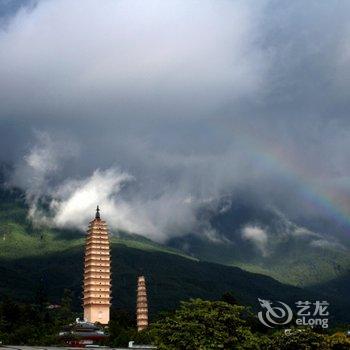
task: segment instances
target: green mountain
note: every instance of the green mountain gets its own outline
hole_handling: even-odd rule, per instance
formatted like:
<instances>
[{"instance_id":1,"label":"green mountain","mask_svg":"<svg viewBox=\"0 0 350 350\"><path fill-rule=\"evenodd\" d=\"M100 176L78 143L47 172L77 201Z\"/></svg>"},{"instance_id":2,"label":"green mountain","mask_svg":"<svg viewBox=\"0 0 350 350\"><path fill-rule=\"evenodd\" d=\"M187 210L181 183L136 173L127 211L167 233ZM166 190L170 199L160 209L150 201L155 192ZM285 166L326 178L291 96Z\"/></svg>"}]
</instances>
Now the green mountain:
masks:
<instances>
[{"instance_id":1,"label":"green mountain","mask_svg":"<svg viewBox=\"0 0 350 350\"><path fill-rule=\"evenodd\" d=\"M350 307L346 298L338 298L318 290L307 290L283 284L267 276L251 273L235 267L200 261L177 250L160 245L140 236L119 233L112 235L112 240L113 306L133 311L135 307L136 279L139 274L145 274L147 278L151 316L160 311L176 307L180 301L195 297L207 299L219 299L224 293L229 292L241 303L258 307L258 298L281 300L291 304L299 300L328 300L332 303L334 320L347 321ZM60 230L45 228L35 228L27 219L27 209L19 192L0 191L0 296L9 295L16 299L28 301L33 300L39 291L44 291L51 303L59 302L65 288L72 290L74 294L75 308L81 308L84 241L84 234L78 231Z\"/></svg>"},{"instance_id":2,"label":"green mountain","mask_svg":"<svg viewBox=\"0 0 350 350\"><path fill-rule=\"evenodd\" d=\"M194 257L199 259L232 266L236 266L251 272L266 274L284 283L302 287L318 285L346 275L350 270L350 250L347 242L338 240L334 232L324 233L319 233L294 223L276 209L267 207L260 203L253 203L240 198L234 202L222 204L223 209L217 208L213 211L206 209L202 212L202 220L206 220L215 233L214 237L192 233L169 240L168 246L181 250Z\"/></svg>"}]
</instances>

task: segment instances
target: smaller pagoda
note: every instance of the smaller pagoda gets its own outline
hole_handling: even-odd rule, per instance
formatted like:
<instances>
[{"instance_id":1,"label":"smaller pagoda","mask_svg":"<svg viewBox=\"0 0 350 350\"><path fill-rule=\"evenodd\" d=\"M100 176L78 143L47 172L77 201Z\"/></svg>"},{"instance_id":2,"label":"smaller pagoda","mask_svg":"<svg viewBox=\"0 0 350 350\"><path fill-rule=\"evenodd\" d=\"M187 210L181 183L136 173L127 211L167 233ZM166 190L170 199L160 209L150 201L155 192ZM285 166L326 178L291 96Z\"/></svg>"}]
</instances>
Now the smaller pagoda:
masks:
<instances>
[{"instance_id":1,"label":"smaller pagoda","mask_svg":"<svg viewBox=\"0 0 350 350\"><path fill-rule=\"evenodd\" d=\"M148 327L148 309L147 294L145 278L144 276L139 276L138 278L137 291L137 307L136 311L137 323L137 327L138 331L142 331Z\"/></svg>"}]
</instances>

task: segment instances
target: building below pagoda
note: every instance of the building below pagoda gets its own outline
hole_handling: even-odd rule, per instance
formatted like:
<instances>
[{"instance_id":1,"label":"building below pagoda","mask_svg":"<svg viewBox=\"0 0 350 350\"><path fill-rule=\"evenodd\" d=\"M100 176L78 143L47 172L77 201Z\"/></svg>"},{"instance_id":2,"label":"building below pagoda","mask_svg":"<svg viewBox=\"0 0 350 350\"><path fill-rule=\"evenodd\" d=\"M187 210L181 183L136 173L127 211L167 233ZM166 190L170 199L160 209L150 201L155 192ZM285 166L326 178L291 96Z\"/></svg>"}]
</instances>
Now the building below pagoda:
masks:
<instances>
[{"instance_id":1,"label":"building below pagoda","mask_svg":"<svg viewBox=\"0 0 350 350\"><path fill-rule=\"evenodd\" d=\"M138 331L142 331L148 327L148 307L147 294L145 277L143 276L139 276L138 278L137 291L137 302L136 309L137 327Z\"/></svg>"},{"instance_id":2,"label":"building below pagoda","mask_svg":"<svg viewBox=\"0 0 350 350\"><path fill-rule=\"evenodd\" d=\"M99 207L97 207L95 219L90 222L87 233L85 249L84 272L84 296L83 300L84 312L84 317L85 321L93 323L97 322L104 325L109 323L110 315L111 289L110 251L109 235L107 225L105 221L101 220L100 215Z\"/></svg>"}]
</instances>

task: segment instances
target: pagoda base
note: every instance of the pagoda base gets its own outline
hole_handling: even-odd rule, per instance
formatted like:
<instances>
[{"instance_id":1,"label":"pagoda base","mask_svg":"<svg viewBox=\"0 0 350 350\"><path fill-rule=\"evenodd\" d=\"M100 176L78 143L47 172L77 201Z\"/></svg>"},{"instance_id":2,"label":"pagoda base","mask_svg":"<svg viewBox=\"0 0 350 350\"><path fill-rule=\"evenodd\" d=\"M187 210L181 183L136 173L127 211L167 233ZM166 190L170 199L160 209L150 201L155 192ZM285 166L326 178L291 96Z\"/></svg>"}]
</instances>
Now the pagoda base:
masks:
<instances>
[{"instance_id":1,"label":"pagoda base","mask_svg":"<svg viewBox=\"0 0 350 350\"><path fill-rule=\"evenodd\" d=\"M84 319L88 322L95 323L97 322L103 325L107 325L109 323L110 315L110 310L109 306L105 305L87 305L85 306L84 307Z\"/></svg>"}]
</instances>

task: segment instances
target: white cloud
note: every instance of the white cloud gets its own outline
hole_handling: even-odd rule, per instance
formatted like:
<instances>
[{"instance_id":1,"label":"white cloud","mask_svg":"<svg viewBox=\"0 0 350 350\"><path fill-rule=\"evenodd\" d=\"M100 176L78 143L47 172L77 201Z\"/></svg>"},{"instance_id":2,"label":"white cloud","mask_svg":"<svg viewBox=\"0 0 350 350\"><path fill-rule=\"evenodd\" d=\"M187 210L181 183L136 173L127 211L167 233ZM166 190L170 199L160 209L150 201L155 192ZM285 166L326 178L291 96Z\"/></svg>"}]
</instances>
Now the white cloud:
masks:
<instances>
[{"instance_id":1,"label":"white cloud","mask_svg":"<svg viewBox=\"0 0 350 350\"><path fill-rule=\"evenodd\" d=\"M318 248L329 249L342 250L346 250L346 249L343 245L336 241L331 241L324 239L317 239L319 240L315 240L311 241L310 245L313 247Z\"/></svg>"},{"instance_id":2,"label":"white cloud","mask_svg":"<svg viewBox=\"0 0 350 350\"><path fill-rule=\"evenodd\" d=\"M16 164L13 175L8 184L10 186L19 187L25 190L26 200L29 206L29 217L34 218L38 216L38 204L40 200L46 196L50 196L52 185L55 180L60 179L60 175L64 168L66 161L77 156L79 152L79 147L71 140L67 138L61 139L58 138L54 139L47 133L42 131L35 131L35 143L21 161Z\"/></svg>"},{"instance_id":3,"label":"white cloud","mask_svg":"<svg viewBox=\"0 0 350 350\"><path fill-rule=\"evenodd\" d=\"M267 244L268 242L268 238L267 234L265 230L257 226L245 226L242 230L242 238L250 241L259 249L263 256L267 256L268 254Z\"/></svg>"},{"instance_id":4,"label":"white cloud","mask_svg":"<svg viewBox=\"0 0 350 350\"><path fill-rule=\"evenodd\" d=\"M30 196L37 197L44 195L49 186L50 181L56 178L63 166L63 164L66 160L76 156L79 152L79 148L77 144L71 140L67 138L62 139L58 138L54 138L48 133L41 131L35 131L35 143L29 150L22 160L17 163L15 169L13 176L11 180L13 185L26 189Z\"/></svg>"},{"instance_id":5,"label":"white cloud","mask_svg":"<svg viewBox=\"0 0 350 350\"><path fill-rule=\"evenodd\" d=\"M81 180L71 180L58 187L52 194L53 200L51 204L51 209L54 215L52 222L55 226L62 227L78 227L82 229L86 229L87 222L92 218L96 205L100 205L103 209L103 214L107 217L113 217L113 223L118 223L120 228L128 224L125 220L125 208L116 208L117 204L114 198L120 191L123 184L132 179L130 175L121 172L116 169L110 169L106 171L96 170L89 178Z\"/></svg>"},{"instance_id":6,"label":"white cloud","mask_svg":"<svg viewBox=\"0 0 350 350\"><path fill-rule=\"evenodd\" d=\"M304 227L299 227L298 225L292 232L292 234L298 237L306 237L313 236L320 237L321 235L315 232L311 231Z\"/></svg>"},{"instance_id":7,"label":"white cloud","mask_svg":"<svg viewBox=\"0 0 350 350\"><path fill-rule=\"evenodd\" d=\"M123 230L144 235L157 241L164 241L170 237L184 234L194 230L214 239L215 233L208 222L200 222L196 216L196 211L206 200L201 199L190 196L186 186L160 186L156 191L152 191L148 188L144 189L140 179L116 167L110 167L105 170L97 169L88 175L82 174L66 177L67 170L78 158L80 146L66 138L54 138L45 132L36 132L36 141L30 148L21 161L17 163L10 185L22 188L25 192L27 202L29 206L29 216L35 224L42 224L62 228L70 228L86 230L87 224L93 217L96 205L100 205L103 218L107 220L112 230Z\"/></svg>"},{"instance_id":8,"label":"white cloud","mask_svg":"<svg viewBox=\"0 0 350 350\"><path fill-rule=\"evenodd\" d=\"M127 199L123 197L123 186L131 185L135 180L132 176L115 168L111 168L105 171L97 170L90 176L81 180L69 180L57 186L49 192L51 200L49 213L39 209L33 202L32 218L35 222L62 228L75 228L86 230L87 224L93 217L96 205L100 205L102 218L106 220L113 230L123 230L144 235L157 241L163 241L173 235L180 235L196 226L195 203L188 204L185 197L179 193L164 193L160 196L153 198L146 199L135 196Z\"/></svg>"}]
</instances>

